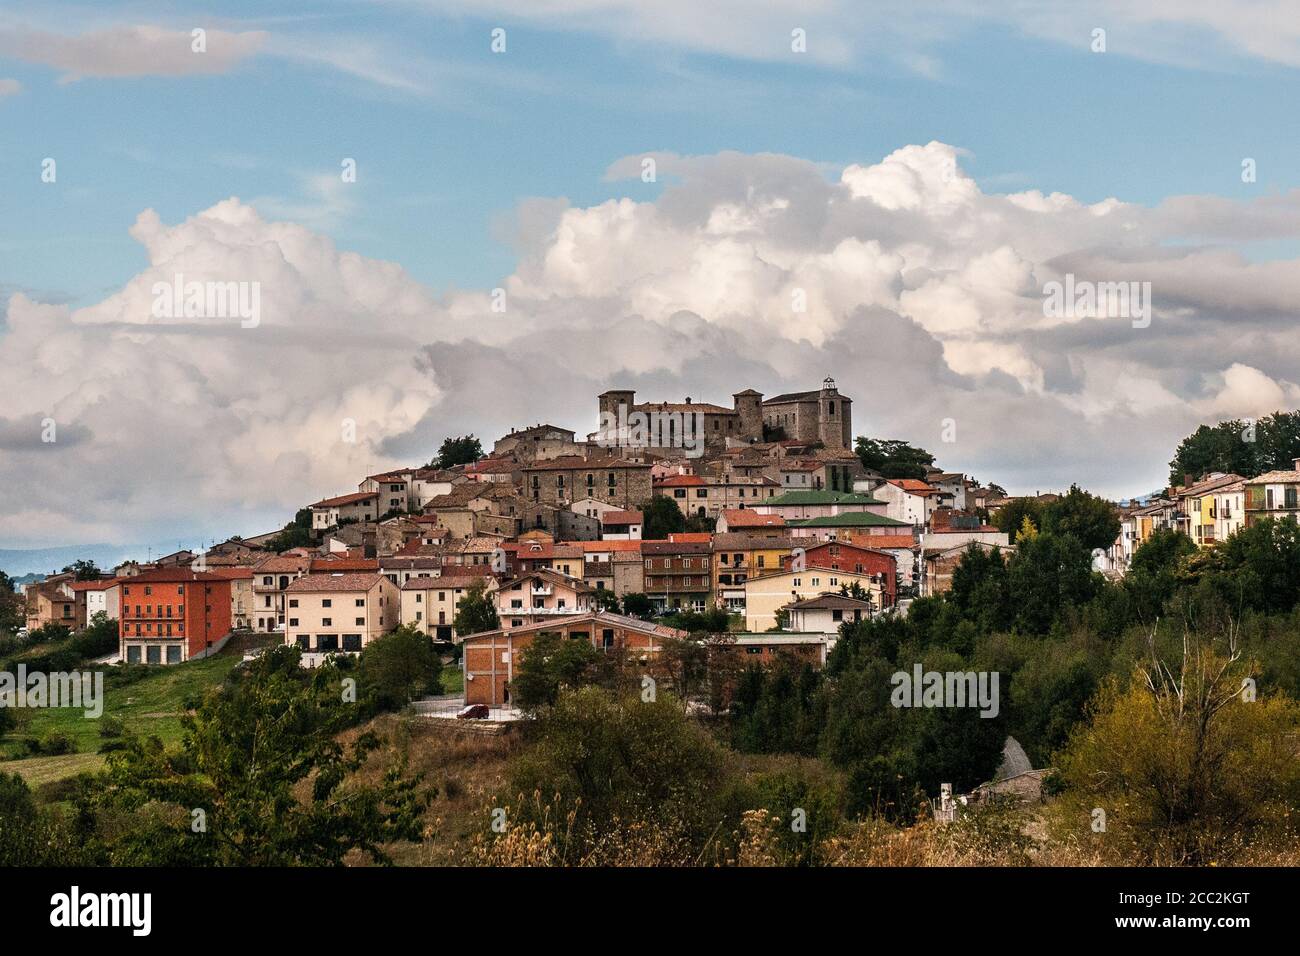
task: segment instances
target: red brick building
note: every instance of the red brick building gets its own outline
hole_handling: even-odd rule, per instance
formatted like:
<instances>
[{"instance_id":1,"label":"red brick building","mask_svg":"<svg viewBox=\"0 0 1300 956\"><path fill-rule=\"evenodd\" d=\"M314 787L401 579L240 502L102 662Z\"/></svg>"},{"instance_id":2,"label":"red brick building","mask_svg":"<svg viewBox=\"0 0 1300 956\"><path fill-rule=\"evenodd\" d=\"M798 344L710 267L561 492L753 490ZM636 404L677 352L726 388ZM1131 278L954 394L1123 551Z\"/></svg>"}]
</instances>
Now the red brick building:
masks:
<instances>
[{"instance_id":1,"label":"red brick building","mask_svg":"<svg viewBox=\"0 0 1300 956\"><path fill-rule=\"evenodd\" d=\"M878 576L881 582L885 608L895 606L897 599L897 560L891 552L838 542L830 541L805 548L801 556L797 552L784 560L786 570L792 569L792 562L801 557L805 567L857 573Z\"/></svg>"},{"instance_id":2,"label":"red brick building","mask_svg":"<svg viewBox=\"0 0 1300 956\"><path fill-rule=\"evenodd\" d=\"M199 656L225 639L232 629L231 580L217 573L192 571L187 566L152 570L121 580L120 651L123 660L129 663L174 664Z\"/></svg>"},{"instance_id":3,"label":"red brick building","mask_svg":"<svg viewBox=\"0 0 1300 956\"><path fill-rule=\"evenodd\" d=\"M658 655L664 638L684 639L687 635L684 631L609 612L591 612L515 628L478 633L464 638L462 663L465 679L465 699L467 704L484 704L494 707L510 706L510 685L521 657L539 634L552 633L567 639L586 639L598 650L623 652L649 660Z\"/></svg>"}]
</instances>

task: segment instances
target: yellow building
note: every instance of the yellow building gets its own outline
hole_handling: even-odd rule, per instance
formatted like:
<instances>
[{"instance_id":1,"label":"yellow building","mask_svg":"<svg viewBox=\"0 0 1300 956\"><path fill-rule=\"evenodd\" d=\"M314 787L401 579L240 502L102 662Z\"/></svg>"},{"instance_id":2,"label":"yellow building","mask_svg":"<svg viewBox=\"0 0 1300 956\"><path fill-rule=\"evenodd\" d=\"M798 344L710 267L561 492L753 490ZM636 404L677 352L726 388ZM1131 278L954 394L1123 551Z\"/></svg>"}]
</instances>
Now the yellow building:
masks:
<instances>
[{"instance_id":1,"label":"yellow building","mask_svg":"<svg viewBox=\"0 0 1300 956\"><path fill-rule=\"evenodd\" d=\"M458 603L472 586L481 583L490 594L494 589L497 581L481 566L449 566L441 569L439 576L414 577L402 584L400 592L400 619L402 624L412 626L439 641L451 642L456 636L453 625Z\"/></svg>"},{"instance_id":2,"label":"yellow building","mask_svg":"<svg viewBox=\"0 0 1300 956\"><path fill-rule=\"evenodd\" d=\"M745 612L745 584L750 578L780 570L783 566L783 560L793 553L794 543L783 530L779 533L747 532L718 533L713 536L713 591L717 605L733 611Z\"/></svg>"},{"instance_id":3,"label":"yellow building","mask_svg":"<svg viewBox=\"0 0 1300 956\"><path fill-rule=\"evenodd\" d=\"M884 606L883 588L878 579L874 581L871 573L810 567L799 571L786 571L750 578L744 583L745 599L745 631L760 633L777 626L777 610L793 602L813 598L825 593L838 593L842 586L852 587L855 582L871 594L872 602L877 609Z\"/></svg>"}]
</instances>

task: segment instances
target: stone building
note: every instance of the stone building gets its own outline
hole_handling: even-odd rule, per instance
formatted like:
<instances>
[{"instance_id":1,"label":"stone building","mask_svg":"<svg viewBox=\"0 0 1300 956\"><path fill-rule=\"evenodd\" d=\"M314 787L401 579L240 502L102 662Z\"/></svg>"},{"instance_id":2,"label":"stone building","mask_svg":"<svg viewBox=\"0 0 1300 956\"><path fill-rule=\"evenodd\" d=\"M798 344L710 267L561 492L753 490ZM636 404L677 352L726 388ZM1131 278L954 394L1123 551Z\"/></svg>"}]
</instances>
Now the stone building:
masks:
<instances>
[{"instance_id":1,"label":"stone building","mask_svg":"<svg viewBox=\"0 0 1300 956\"><path fill-rule=\"evenodd\" d=\"M819 390L781 394L762 402L763 423L772 428L780 428L787 439L813 443L819 442L828 448L853 448L853 442L850 398L840 395L832 378L827 377Z\"/></svg>"}]
</instances>

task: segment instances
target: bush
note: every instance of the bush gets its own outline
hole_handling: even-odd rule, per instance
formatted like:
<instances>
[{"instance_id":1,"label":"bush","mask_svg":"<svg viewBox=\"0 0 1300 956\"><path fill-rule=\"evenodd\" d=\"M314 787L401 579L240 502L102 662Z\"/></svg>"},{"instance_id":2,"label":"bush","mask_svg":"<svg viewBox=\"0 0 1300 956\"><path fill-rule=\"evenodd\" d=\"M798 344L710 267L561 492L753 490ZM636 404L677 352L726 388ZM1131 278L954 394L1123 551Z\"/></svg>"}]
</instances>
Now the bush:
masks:
<instances>
[{"instance_id":1,"label":"bush","mask_svg":"<svg viewBox=\"0 0 1300 956\"><path fill-rule=\"evenodd\" d=\"M66 734L56 731L51 731L42 738L29 738L25 743L29 755L36 756L51 756L67 754L76 752L75 742Z\"/></svg>"}]
</instances>

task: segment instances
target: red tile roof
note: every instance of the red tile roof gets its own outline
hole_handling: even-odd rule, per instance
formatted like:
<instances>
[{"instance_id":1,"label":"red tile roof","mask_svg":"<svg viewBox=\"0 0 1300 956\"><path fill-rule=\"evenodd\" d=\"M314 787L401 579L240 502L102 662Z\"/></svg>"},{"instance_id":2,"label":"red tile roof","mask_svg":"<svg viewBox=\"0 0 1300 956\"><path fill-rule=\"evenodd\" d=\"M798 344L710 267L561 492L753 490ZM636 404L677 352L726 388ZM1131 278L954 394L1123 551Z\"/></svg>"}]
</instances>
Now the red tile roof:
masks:
<instances>
[{"instance_id":1,"label":"red tile roof","mask_svg":"<svg viewBox=\"0 0 1300 956\"><path fill-rule=\"evenodd\" d=\"M706 484L705 480L701 477L697 475L676 475L654 481L655 487L669 487L700 486Z\"/></svg>"},{"instance_id":2,"label":"red tile roof","mask_svg":"<svg viewBox=\"0 0 1300 956\"><path fill-rule=\"evenodd\" d=\"M365 500L379 498L379 492L357 492L322 500L308 506L312 508L323 508L340 506L359 502Z\"/></svg>"},{"instance_id":3,"label":"red tile roof","mask_svg":"<svg viewBox=\"0 0 1300 956\"><path fill-rule=\"evenodd\" d=\"M352 571L375 571L380 567L378 558L349 557L323 557L311 560L310 573L328 573Z\"/></svg>"},{"instance_id":4,"label":"red tile roof","mask_svg":"<svg viewBox=\"0 0 1300 956\"><path fill-rule=\"evenodd\" d=\"M760 514L748 509L742 510L724 510L723 516L729 529L749 527L781 527L785 525L785 520L783 516L772 514Z\"/></svg>"},{"instance_id":5,"label":"red tile roof","mask_svg":"<svg viewBox=\"0 0 1300 956\"><path fill-rule=\"evenodd\" d=\"M930 485L923 481L915 479L888 479L888 483L900 488L910 493L922 496L935 493L937 490Z\"/></svg>"},{"instance_id":6,"label":"red tile roof","mask_svg":"<svg viewBox=\"0 0 1300 956\"><path fill-rule=\"evenodd\" d=\"M607 511L600 516L601 524L606 525L615 525L638 524L643 523L644 519L643 511L635 510L618 510L616 511Z\"/></svg>"},{"instance_id":7,"label":"red tile roof","mask_svg":"<svg viewBox=\"0 0 1300 956\"><path fill-rule=\"evenodd\" d=\"M87 581L77 581L71 582L71 587L73 591L95 591L106 590L116 586L120 583L118 579L113 578Z\"/></svg>"}]
</instances>

